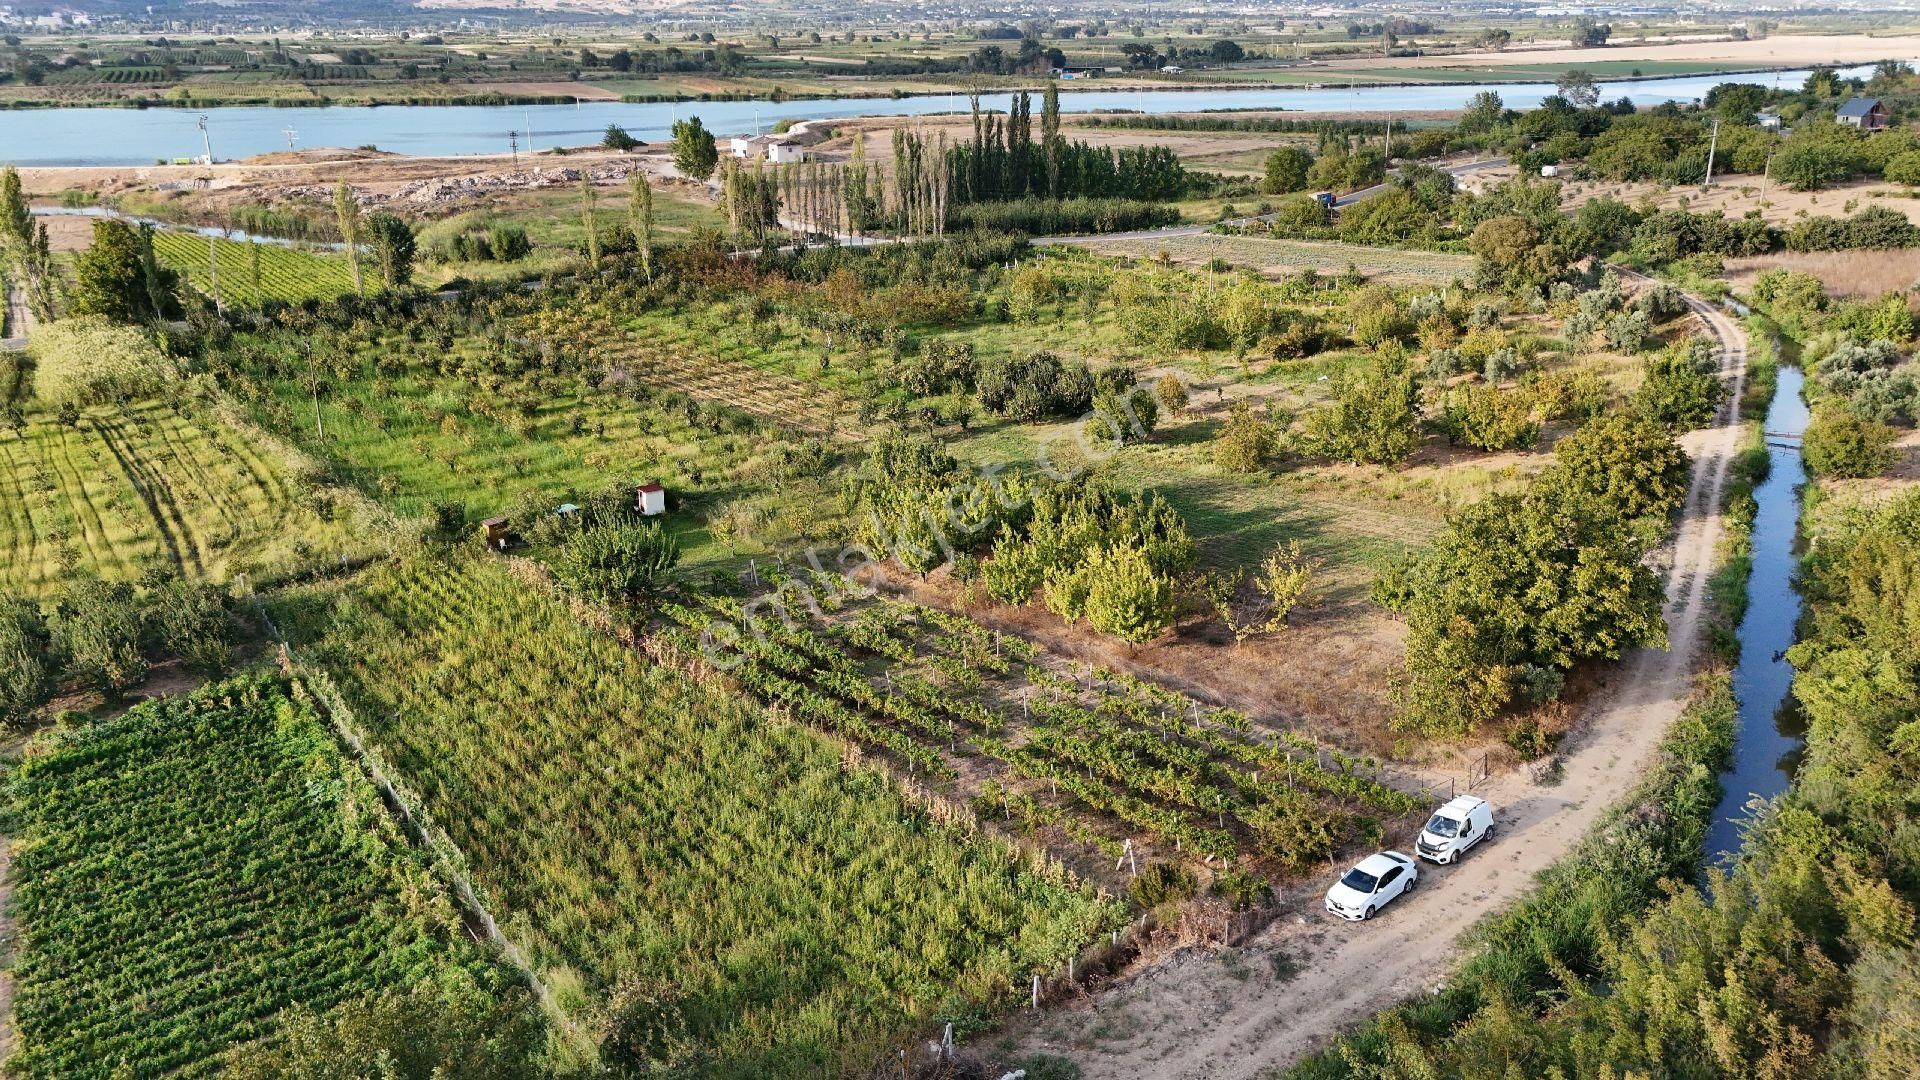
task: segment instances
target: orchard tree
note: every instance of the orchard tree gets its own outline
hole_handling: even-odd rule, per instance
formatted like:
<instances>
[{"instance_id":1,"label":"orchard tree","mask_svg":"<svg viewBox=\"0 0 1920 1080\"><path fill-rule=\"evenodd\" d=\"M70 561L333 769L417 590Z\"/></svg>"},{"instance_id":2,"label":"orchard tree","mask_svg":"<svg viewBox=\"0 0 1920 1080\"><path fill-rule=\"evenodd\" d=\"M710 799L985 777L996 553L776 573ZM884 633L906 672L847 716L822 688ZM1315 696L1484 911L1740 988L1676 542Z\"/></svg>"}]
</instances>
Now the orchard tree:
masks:
<instances>
[{"instance_id":1,"label":"orchard tree","mask_svg":"<svg viewBox=\"0 0 1920 1080\"><path fill-rule=\"evenodd\" d=\"M1226 472L1251 473L1264 467L1277 448L1278 436L1272 424L1258 415L1249 402L1240 399L1233 406L1228 419L1213 443L1213 459L1216 466Z\"/></svg>"},{"instance_id":2,"label":"orchard tree","mask_svg":"<svg viewBox=\"0 0 1920 1080\"><path fill-rule=\"evenodd\" d=\"M1414 376L1404 356L1389 352L1342 371L1336 378L1334 401L1317 409L1307 417L1306 436L1316 453L1353 464L1394 464L1405 460L1418 444L1420 436L1418 398Z\"/></svg>"},{"instance_id":3,"label":"orchard tree","mask_svg":"<svg viewBox=\"0 0 1920 1080\"><path fill-rule=\"evenodd\" d=\"M1710 346L1702 356L1703 339L1694 340L1669 347L1647 361L1644 380L1631 402L1641 414L1674 430L1688 430L1702 426L1711 420L1726 394L1726 387L1717 376L1712 364Z\"/></svg>"},{"instance_id":4,"label":"orchard tree","mask_svg":"<svg viewBox=\"0 0 1920 1080\"><path fill-rule=\"evenodd\" d=\"M719 159L718 149L713 135L707 130L699 117L694 116L675 122L672 128L672 159L677 169L690 179L705 181L711 177Z\"/></svg>"},{"instance_id":5,"label":"orchard tree","mask_svg":"<svg viewBox=\"0 0 1920 1080\"><path fill-rule=\"evenodd\" d=\"M1087 577L1084 608L1088 623L1095 629L1134 644L1144 643L1160 636L1172 624L1175 612L1174 591L1171 581L1155 571L1146 553L1137 547L1116 546L1094 554L1082 568Z\"/></svg>"},{"instance_id":6,"label":"orchard tree","mask_svg":"<svg viewBox=\"0 0 1920 1080\"><path fill-rule=\"evenodd\" d=\"M1541 476L1539 483L1574 496L1596 497L1615 507L1624 518L1669 515L1683 503L1689 479L1689 459L1667 427L1649 417L1631 414L1613 414L1591 420L1553 446L1556 465Z\"/></svg>"},{"instance_id":7,"label":"orchard tree","mask_svg":"<svg viewBox=\"0 0 1920 1080\"><path fill-rule=\"evenodd\" d=\"M1485 283L1498 285L1516 293L1537 293L1564 274L1570 261L1565 250L1528 218L1516 215L1490 218L1480 223L1469 238L1469 248L1476 258L1476 276Z\"/></svg>"}]
</instances>

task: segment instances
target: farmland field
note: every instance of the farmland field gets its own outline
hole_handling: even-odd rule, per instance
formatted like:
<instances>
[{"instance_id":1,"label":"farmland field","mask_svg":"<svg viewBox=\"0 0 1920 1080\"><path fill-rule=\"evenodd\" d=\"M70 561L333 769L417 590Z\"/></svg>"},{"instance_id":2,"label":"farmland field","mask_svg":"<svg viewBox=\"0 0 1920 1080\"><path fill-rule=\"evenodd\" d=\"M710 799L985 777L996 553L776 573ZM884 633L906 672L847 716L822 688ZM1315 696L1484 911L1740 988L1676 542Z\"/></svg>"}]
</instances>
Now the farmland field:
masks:
<instances>
[{"instance_id":1,"label":"farmland field","mask_svg":"<svg viewBox=\"0 0 1920 1080\"><path fill-rule=\"evenodd\" d=\"M1293 732L1255 728L1248 717L1231 709L1205 707L1178 693L1106 669L1061 663L1022 640L993 633L961 615L889 600L848 602L845 584L820 577L811 595L834 613L811 620L799 595L786 593L779 609L710 595L697 605L667 604L664 639L688 656L701 650L701 638L739 651L727 675L754 695L794 717L890 755L909 770L974 801L980 811L1037 832L1055 828L1080 847L1116 859L1132 844L1140 858L1193 859L1261 877L1313 868L1351 839L1351 828L1365 815L1403 816L1421 804L1378 780L1363 762L1327 756L1319 745Z\"/></svg>"},{"instance_id":2,"label":"farmland field","mask_svg":"<svg viewBox=\"0 0 1920 1080\"><path fill-rule=\"evenodd\" d=\"M576 623L562 604L492 561L416 562L372 569L351 590L291 597L281 621L343 688L369 741L442 822L493 914L552 986L581 988L589 1000L620 984L656 995L667 1029L685 1031L686 1052L706 1054L719 1076L844 1075L876 1059L891 1038L926 1020L1003 1002L1109 926L1115 912L1049 864L982 837L961 818L921 810L904 800L891 778L796 724L782 723L738 697L719 693Z\"/></svg>"},{"instance_id":3,"label":"farmland field","mask_svg":"<svg viewBox=\"0 0 1920 1080\"><path fill-rule=\"evenodd\" d=\"M218 261L219 292L224 303L248 308L269 301L295 302L308 299L331 299L353 292L351 270L343 256L294 250L275 244L259 244L212 238ZM155 252L162 263L181 273L196 290L211 296L213 283L208 260L208 237L182 232L158 232L154 238Z\"/></svg>"},{"instance_id":4,"label":"farmland field","mask_svg":"<svg viewBox=\"0 0 1920 1080\"><path fill-rule=\"evenodd\" d=\"M99 726L45 734L7 784L15 835L13 908L22 933L14 970L19 1049L7 1064L10 1077L213 1076L228 1046L272 1034L284 1008L300 1003L321 1010L370 990L448 976L455 966L485 978L485 962L462 945L454 908L409 851L372 787L338 752L328 729L298 692L268 675L238 677L183 698L145 704Z\"/></svg>"},{"instance_id":5,"label":"farmland field","mask_svg":"<svg viewBox=\"0 0 1920 1080\"><path fill-rule=\"evenodd\" d=\"M1348 245L1335 242L1271 239L1260 237L1206 234L1157 238L1096 241L1083 245L1099 253L1146 259L1157 258L1163 251L1177 262L1202 264L1219 257L1236 267L1246 267L1270 273L1312 270L1323 273L1340 273L1352 265L1365 275L1399 283L1442 284L1471 275L1472 259L1464 255Z\"/></svg>"},{"instance_id":6,"label":"farmland field","mask_svg":"<svg viewBox=\"0 0 1920 1080\"><path fill-rule=\"evenodd\" d=\"M0 434L0 572L0 587L31 594L50 590L75 571L116 579L132 579L148 570L170 568L196 579L220 581L242 571L257 578L354 548L346 523L322 520L311 501L299 498L294 481L246 440L211 417L156 401L112 409L88 409L72 427L42 415L30 418L23 432Z\"/></svg>"}]
</instances>

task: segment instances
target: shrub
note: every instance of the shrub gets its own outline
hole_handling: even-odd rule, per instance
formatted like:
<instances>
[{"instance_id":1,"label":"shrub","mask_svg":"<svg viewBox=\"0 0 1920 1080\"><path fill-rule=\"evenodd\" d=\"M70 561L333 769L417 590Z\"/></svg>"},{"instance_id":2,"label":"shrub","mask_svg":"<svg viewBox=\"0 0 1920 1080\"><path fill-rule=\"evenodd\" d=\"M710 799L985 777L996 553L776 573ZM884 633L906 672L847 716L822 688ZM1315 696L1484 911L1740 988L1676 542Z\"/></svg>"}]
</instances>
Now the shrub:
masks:
<instances>
[{"instance_id":1,"label":"shrub","mask_svg":"<svg viewBox=\"0 0 1920 1080\"><path fill-rule=\"evenodd\" d=\"M1891 447L1898 433L1887 425L1863 419L1847 409L1831 406L1823 406L1815 410L1803 437L1802 451L1808 467L1817 475L1842 478L1863 478L1881 475L1894 464L1895 454Z\"/></svg>"},{"instance_id":2,"label":"shrub","mask_svg":"<svg viewBox=\"0 0 1920 1080\"><path fill-rule=\"evenodd\" d=\"M679 561L678 542L655 522L620 522L583 528L564 544L554 562L553 571L562 584L599 601L629 600L646 596L655 591L668 571Z\"/></svg>"},{"instance_id":3,"label":"shrub","mask_svg":"<svg viewBox=\"0 0 1920 1080\"><path fill-rule=\"evenodd\" d=\"M143 632L141 615L131 585L83 578L68 587L56 601L50 623L52 645L66 658L68 676L110 695L117 695L137 685L145 676L148 667L140 648Z\"/></svg>"},{"instance_id":4,"label":"shrub","mask_svg":"<svg viewBox=\"0 0 1920 1080\"><path fill-rule=\"evenodd\" d=\"M1278 435L1273 425L1256 414L1249 402L1242 400L1234 403L1228 420L1213 443L1213 461L1223 472L1250 473L1263 468L1277 447Z\"/></svg>"},{"instance_id":5,"label":"shrub","mask_svg":"<svg viewBox=\"0 0 1920 1080\"><path fill-rule=\"evenodd\" d=\"M1122 444L1144 439L1154 431L1158 422L1158 405L1155 396L1142 387L1133 387L1122 391L1106 390L1098 394L1093 403L1093 416L1087 423L1087 435L1097 443Z\"/></svg>"},{"instance_id":6,"label":"shrub","mask_svg":"<svg viewBox=\"0 0 1920 1080\"><path fill-rule=\"evenodd\" d=\"M1160 862L1150 864L1144 871L1129 882L1128 892L1142 908L1151 909L1166 903L1182 901L1192 896L1198 883L1193 872L1180 864Z\"/></svg>"},{"instance_id":7,"label":"shrub","mask_svg":"<svg viewBox=\"0 0 1920 1080\"><path fill-rule=\"evenodd\" d=\"M47 628L39 610L33 604L16 597L0 597L0 723L15 725L23 722L46 701L54 686L55 673Z\"/></svg>"},{"instance_id":8,"label":"shrub","mask_svg":"<svg viewBox=\"0 0 1920 1080\"><path fill-rule=\"evenodd\" d=\"M990 412L1019 422L1030 422L1052 415L1074 415L1085 411L1091 403L1094 390L1094 379L1084 364L1067 365L1054 353L1042 351L1023 357L1004 356L981 365L977 378L977 393L983 406Z\"/></svg>"},{"instance_id":9,"label":"shrub","mask_svg":"<svg viewBox=\"0 0 1920 1080\"><path fill-rule=\"evenodd\" d=\"M1185 385L1177 375L1169 373L1161 378L1156 385L1156 392L1161 406L1176 415L1185 412L1190 402L1189 393Z\"/></svg>"},{"instance_id":10,"label":"shrub","mask_svg":"<svg viewBox=\"0 0 1920 1080\"><path fill-rule=\"evenodd\" d=\"M175 578L155 588L147 599L147 619L149 634L161 651L182 658L193 670L209 675L220 675L230 666L232 635L227 613L218 590L210 585Z\"/></svg>"}]
</instances>

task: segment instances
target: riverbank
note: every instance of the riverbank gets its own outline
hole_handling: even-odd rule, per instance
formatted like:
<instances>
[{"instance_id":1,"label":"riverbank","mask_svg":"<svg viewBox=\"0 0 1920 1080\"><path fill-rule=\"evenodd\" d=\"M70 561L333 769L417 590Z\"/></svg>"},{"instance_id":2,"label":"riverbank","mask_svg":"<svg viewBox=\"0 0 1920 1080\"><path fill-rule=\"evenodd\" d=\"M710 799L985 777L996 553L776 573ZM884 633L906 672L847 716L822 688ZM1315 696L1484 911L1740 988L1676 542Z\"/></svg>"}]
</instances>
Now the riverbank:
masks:
<instances>
[{"instance_id":1,"label":"riverbank","mask_svg":"<svg viewBox=\"0 0 1920 1080\"><path fill-rule=\"evenodd\" d=\"M765 92L675 94L564 94L464 93L393 100L374 97L290 98L270 95L221 97L216 103L194 98L133 97L120 99L16 98L0 102L0 111L27 111L45 109L104 109L205 111L211 103L220 108L413 108L555 106L600 106L616 104L687 104L747 102L783 103L834 100L900 100L954 96L958 89L945 85L914 90L814 92L775 89ZM1225 91L1341 90L1451 86L1461 81L1454 78L1354 78L1345 69L1328 69L1327 78L1276 81L1203 79L1182 82L1164 78L1116 78L1093 80L1043 80L994 86L994 93L1042 92L1050 83L1064 96L1103 92L1207 93ZM1792 64L1739 68L1702 64L1698 69L1647 74L1596 72L1595 81L1602 84L1651 82L1675 78L1713 77L1718 78L1774 74L1798 69ZM1541 78L1538 70L1522 70L1503 76L1494 68L1474 73L1475 85L1508 86L1534 84ZM1435 66L1434 71L1456 71L1464 69ZM1303 67L1286 70L1304 72L1320 70Z\"/></svg>"}]
</instances>

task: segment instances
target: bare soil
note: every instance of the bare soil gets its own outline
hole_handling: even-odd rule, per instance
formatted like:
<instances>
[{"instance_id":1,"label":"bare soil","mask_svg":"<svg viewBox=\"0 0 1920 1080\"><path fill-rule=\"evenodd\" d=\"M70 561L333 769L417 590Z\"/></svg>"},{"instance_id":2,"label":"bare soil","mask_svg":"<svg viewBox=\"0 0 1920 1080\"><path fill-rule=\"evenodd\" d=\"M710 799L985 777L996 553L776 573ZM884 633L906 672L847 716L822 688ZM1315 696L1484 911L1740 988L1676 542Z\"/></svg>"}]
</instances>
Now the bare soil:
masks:
<instances>
[{"instance_id":1,"label":"bare soil","mask_svg":"<svg viewBox=\"0 0 1920 1080\"><path fill-rule=\"evenodd\" d=\"M1562 186L1562 207L1571 210L1596 197L1607 197L1636 206L1649 205L1659 209L1684 208L1697 213L1720 211L1733 218L1757 211L1769 223L1786 228L1809 216L1843 216L1874 205L1894 210L1920 225L1920 201L1899 186L1878 181L1863 181L1839 185L1815 192L1795 192L1757 175L1721 174L1705 189L1698 185L1666 185L1649 182L1569 181ZM1478 193L1515 175L1511 166L1462 175L1460 187Z\"/></svg>"},{"instance_id":2,"label":"bare soil","mask_svg":"<svg viewBox=\"0 0 1920 1080\"><path fill-rule=\"evenodd\" d=\"M1440 987L1458 961L1460 933L1523 896L1536 874L1571 852L1610 805L1635 785L1651 752L1690 698L1696 659L1703 640L1721 527L1720 504L1728 467L1739 443L1738 410L1746 346L1737 324L1701 303L1695 309L1722 342L1722 370L1737 383L1728 411L1715 427L1689 440L1696 461L1680 528L1660 557L1669 566L1666 615L1671 649L1638 651L1604 677L1584 724L1561 746L1555 783L1539 783L1526 771L1495 776L1477 792L1495 803L1499 832L1485 850L1475 850L1458 867L1421 867L1421 888L1367 924L1348 925L1326 914L1320 900L1325 880L1301 883L1281 895L1282 916L1240 950L1190 949L1144 964L1106 991L1016 1022L1012 1035L1024 1050L1067 1054L1081 1064L1087 1077L1245 1080L1294 1062L1383 1007Z\"/></svg>"}]
</instances>

